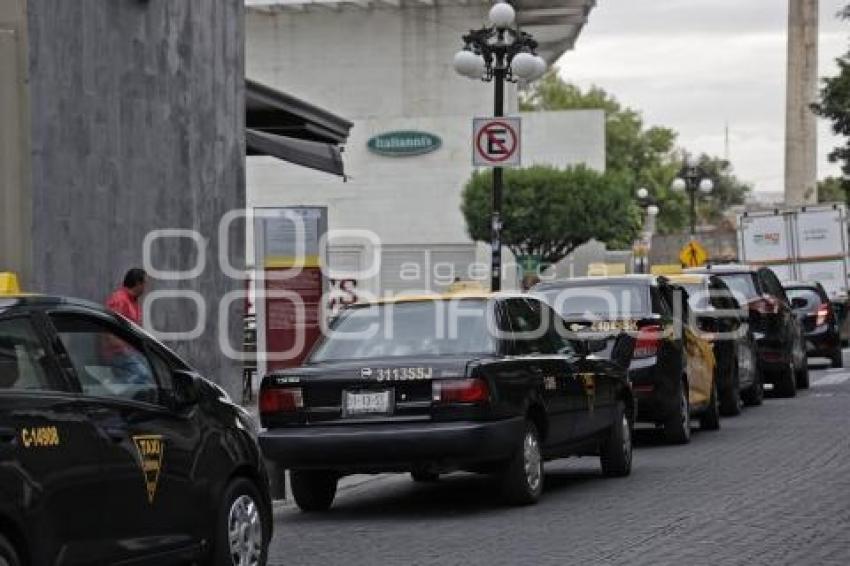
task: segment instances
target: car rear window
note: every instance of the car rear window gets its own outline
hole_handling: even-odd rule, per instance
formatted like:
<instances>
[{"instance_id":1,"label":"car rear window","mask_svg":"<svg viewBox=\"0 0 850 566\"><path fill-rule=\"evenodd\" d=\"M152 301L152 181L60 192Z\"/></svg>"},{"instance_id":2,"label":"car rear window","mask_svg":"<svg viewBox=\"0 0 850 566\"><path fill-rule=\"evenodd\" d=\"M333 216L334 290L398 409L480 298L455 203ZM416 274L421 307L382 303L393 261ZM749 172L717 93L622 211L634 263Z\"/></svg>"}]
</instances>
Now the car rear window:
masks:
<instances>
[{"instance_id":1,"label":"car rear window","mask_svg":"<svg viewBox=\"0 0 850 566\"><path fill-rule=\"evenodd\" d=\"M821 303L822 300L819 294L816 290L807 288L790 288L785 290L789 300L792 301L796 298L806 300L806 305L804 310L809 311L815 311Z\"/></svg>"},{"instance_id":2,"label":"car rear window","mask_svg":"<svg viewBox=\"0 0 850 566\"><path fill-rule=\"evenodd\" d=\"M754 298L758 295L753 279L753 275L749 273L738 273L736 274L727 274L717 275L722 279L737 298L743 296L745 300L750 300Z\"/></svg>"},{"instance_id":3,"label":"car rear window","mask_svg":"<svg viewBox=\"0 0 850 566\"><path fill-rule=\"evenodd\" d=\"M488 316L489 309L487 301L482 299L464 299L460 300L433 300L392 303L353 307L342 312L310 356L309 363L349 360L401 357L496 353L495 326Z\"/></svg>"},{"instance_id":4,"label":"car rear window","mask_svg":"<svg viewBox=\"0 0 850 566\"><path fill-rule=\"evenodd\" d=\"M649 287L645 285L630 285L608 284L602 284L592 286L584 285L580 286L543 290L540 293L546 302L565 318L585 317L590 316L608 318L616 318L630 316L646 315L650 312Z\"/></svg>"}]
</instances>

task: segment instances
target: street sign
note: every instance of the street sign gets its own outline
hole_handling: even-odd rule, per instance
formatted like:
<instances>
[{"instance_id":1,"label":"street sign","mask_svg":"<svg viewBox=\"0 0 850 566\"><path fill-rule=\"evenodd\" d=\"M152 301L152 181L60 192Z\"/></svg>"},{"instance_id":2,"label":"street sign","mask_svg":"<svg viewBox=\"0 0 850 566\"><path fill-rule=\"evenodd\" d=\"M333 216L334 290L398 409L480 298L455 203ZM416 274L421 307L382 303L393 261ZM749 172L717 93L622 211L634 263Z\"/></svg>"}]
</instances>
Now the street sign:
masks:
<instances>
[{"instance_id":1,"label":"street sign","mask_svg":"<svg viewBox=\"0 0 850 566\"><path fill-rule=\"evenodd\" d=\"M679 255L679 258L682 264L687 267L699 267L703 265L707 262L709 256L707 251L700 243L695 240L692 240L682 248Z\"/></svg>"},{"instance_id":2,"label":"street sign","mask_svg":"<svg viewBox=\"0 0 850 566\"><path fill-rule=\"evenodd\" d=\"M517 117L510 118L474 118L473 123L473 165L477 167L517 167L521 165L521 119Z\"/></svg>"}]
</instances>

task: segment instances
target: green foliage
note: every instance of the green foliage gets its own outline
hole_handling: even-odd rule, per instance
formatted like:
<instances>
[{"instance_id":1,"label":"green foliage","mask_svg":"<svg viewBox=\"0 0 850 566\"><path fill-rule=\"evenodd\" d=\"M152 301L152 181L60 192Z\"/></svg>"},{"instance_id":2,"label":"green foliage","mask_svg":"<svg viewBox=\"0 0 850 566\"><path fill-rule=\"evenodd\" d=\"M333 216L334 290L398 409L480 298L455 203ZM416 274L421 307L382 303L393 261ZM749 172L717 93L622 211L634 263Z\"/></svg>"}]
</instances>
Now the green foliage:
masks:
<instances>
[{"instance_id":1,"label":"green foliage","mask_svg":"<svg viewBox=\"0 0 850 566\"><path fill-rule=\"evenodd\" d=\"M818 202L823 203L844 202L848 202L848 195L850 195L850 180L830 176L818 182Z\"/></svg>"},{"instance_id":2,"label":"green foliage","mask_svg":"<svg viewBox=\"0 0 850 566\"><path fill-rule=\"evenodd\" d=\"M618 248L630 246L639 231L640 213L630 195L630 190L621 175L600 173L583 166L563 170L544 166L535 166L525 169L506 169L503 199L503 242L515 255L539 255L546 264L557 263L579 246L594 238ZM475 172L463 191L462 209L470 236L477 241L490 242L490 227L492 171Z\"/></svg>"},{"instance_id":3,"label":"green foliage","mask_svg":"<svg viewBox=\"0 0 850 566\"><path fill-rule=\"evenodd\" d=\"M522 111L546 111L580 109L603 109L606 117L606 170L621 177L631 193L641 186L647 188L661 209L656 225L660 233L676 232L685 228L689 220L689 203L687 195L674 193L669 187L681 168L683 156L675 149L677 133L671 129L663 127L646 127L640 112L621 105L616 98L599 87L592 87L586 91L561 79L556 68L535 84L531 91L521 98ZM731 165L717 158L703 157L702 165L711 174L716 186L716 194L710 199L704 200L699 207L699 216L704 222L718 222L727 206L742 203L750 187L737 179L732 173Z\"/></svg>"}]
</instances>

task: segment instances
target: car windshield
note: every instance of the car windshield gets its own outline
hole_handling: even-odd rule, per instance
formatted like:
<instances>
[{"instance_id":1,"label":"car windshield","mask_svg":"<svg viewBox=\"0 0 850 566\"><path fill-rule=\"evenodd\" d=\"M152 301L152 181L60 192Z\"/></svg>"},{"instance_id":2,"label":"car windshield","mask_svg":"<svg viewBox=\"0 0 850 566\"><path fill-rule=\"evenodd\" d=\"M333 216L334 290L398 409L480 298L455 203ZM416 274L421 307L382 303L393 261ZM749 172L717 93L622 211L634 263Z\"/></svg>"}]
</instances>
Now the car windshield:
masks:
<instances>
[{"instance_id":1,"label":"car windshield","mask_svg":"<svg viewBox=\"0 0 850 566\"><path fill-rule=\"evenodd\" d=\"M599 285L568 287L544 290L540 293L546 302L565 318L591 316L595 317L614 318L649 314L649 294L648 287L643 285L619 285L603 283Z\"/></svg>"},{"instance_id":2,"label":"car windshield","mask_svg":"<svg viewBox=\"0 0 850 566\"><path fill-rule=\"evenodd\" d=\"M692 309L697 310L706 310L710 308L710 296L708 291L705 286L699 283L680 284L688 294L689 304Z\"/></svg>"},{"instance_id":3,"label":"car windshield","mask_svg":"<svg viewBox=\"0 0 850 566\"><path fill-rule=\"evenodd\" d=\"M738 273L736 274L724 274L719 276L726 284L736 297L742 296L747 300L753 299L758 295L753 280L753 275L746 273Z\"/></svg>"},{"instance_id":4,"label":"car windshield","mask_svg":"<svg viewBox=\"0 0 850 566\"><path fill-rule=\"evenodd\" d=\"M822 301L820 295L816 290L808 288L790 288L786 290L786 294L789 300L793 302L795 298L804 300L806 304L805 307L799 307L805 311L814 311L819 307Z\"/></svg>"},{"instance_id":5,"label":"car windshield","mask_svg":"<svg viewBox=\"0 0 850 566\"><path fill-rule=\"evenodd\" d=\"M397 357L492 353L496 351L495 331L491 331L492 317L488 317L488 302L482 299L465 299L461 300L432 300L391 303L353 307L341 313L314 351L308 363L334 361Z\"/></svg>"}]
</instances>

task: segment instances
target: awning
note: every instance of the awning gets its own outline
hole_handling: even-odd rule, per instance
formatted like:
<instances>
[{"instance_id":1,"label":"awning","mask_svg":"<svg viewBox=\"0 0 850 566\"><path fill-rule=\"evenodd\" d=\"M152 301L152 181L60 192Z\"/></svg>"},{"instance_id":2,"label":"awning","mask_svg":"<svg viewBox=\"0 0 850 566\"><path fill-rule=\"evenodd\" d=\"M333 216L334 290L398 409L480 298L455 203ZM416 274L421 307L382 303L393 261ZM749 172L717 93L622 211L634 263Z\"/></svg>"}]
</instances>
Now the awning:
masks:
<instances>
[{"instance_id":1,"label":"awning","mask_svg":"<svg viewBox=\"0 0 850 566\"><path fill-rule=\"evenodd\" d=\"M305 140L284 136L274 135L251 129L246 129L246 143L248 150L248 155L266 155L275 157L288 162L337 175L345 177L344 167L340 148L333 144Z\"/></svg>"},{"instance_id":2,"label":"awning","mask_svg":"<svg viewBox=\"0 0 850 566\"><path fill-rule=\"evenodd\" d=\"M346 142L353 124L348 121L314 105L246 78L246 146L248 155L269 155L296 164L337 175L344 176L341 145Z\"/></svg>"}]
</instances>

